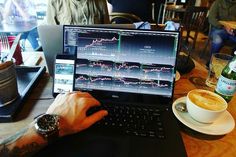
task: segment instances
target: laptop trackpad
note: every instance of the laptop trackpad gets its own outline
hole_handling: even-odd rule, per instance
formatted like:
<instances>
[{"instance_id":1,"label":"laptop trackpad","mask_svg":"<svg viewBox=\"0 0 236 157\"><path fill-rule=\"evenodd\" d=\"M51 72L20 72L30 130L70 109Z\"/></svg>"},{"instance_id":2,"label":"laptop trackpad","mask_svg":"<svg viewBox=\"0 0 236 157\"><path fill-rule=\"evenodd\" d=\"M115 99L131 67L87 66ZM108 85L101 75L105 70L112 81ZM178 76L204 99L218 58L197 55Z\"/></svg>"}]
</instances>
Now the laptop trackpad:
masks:
<instances>
[{"instance_id":1,"label":"laptop trackpad","mask_svg":"<svg viewBox=\"0 0 236 157\"><path fill-rule=\"evenodd\" d=\"M129 155L129 142L130 144L129 138L120 136L106 136L90 134L86 134L78 133L80 134L70 136L59 140L48 147L47 147L41 151L36 155L38 157L49 156L66 157L64 156L72 157L76 156L77 157L128 157Z\"/></svg>"},{"instance_id":2,"label":"laptop trackpad","mask_svg":"<svg viewBox=\"0 0 236 157\"><path fill-rule=\"evenodd\" d=\"M123 157L128 156L127 152L129 151L128 142L129 144L128 139L126 139L123 137L118 138L118 137L100 136L94 136L94 135L90 138L88 138L86 142L87 142L81 149L81 156L87 155L90 157Z\"/></svg>"}]
</instances>

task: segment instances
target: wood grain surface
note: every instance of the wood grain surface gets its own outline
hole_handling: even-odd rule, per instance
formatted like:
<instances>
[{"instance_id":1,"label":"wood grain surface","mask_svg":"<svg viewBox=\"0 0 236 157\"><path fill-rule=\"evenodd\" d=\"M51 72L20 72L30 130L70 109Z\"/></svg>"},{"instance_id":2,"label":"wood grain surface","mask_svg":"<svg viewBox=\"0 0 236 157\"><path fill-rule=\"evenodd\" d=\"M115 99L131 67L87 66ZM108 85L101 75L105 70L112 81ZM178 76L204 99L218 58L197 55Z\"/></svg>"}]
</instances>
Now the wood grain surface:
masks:
<instances>
[{"instance_id":1,"label":"wood grain surface","mask_svg":"<svg viewBox=\"0 0 236 157\"><path fill-rule=\"evenodd\" d=\"M236 21L219 21L222 25L227 26L233 29L236 29Z\"/></svg>"}]
</instances>

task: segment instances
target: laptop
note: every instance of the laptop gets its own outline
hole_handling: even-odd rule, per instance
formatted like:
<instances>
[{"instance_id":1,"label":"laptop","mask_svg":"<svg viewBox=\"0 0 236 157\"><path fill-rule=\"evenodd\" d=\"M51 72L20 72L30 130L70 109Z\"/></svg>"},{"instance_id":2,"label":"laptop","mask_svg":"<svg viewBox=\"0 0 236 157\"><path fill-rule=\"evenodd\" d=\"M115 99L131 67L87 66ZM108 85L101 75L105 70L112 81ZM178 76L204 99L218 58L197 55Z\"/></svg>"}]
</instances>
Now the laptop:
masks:
<instances>
[{"instance_id":1,"label":"laptop","mask_svg":"<svg viewBox=\"0 0 236 157\"><path fill-rule=\"evenodd\" d=\"M63 52L63 26L61 25L39 25L38 28L39 39L41 43L45 57L46 62L49 74L51 75L49 76L53 76L53 73L54 61L57 54L62 54Z\"/></svg>"},{"instance_id":2,"label":"laptop","mask_svg":"<svg viewBox=\"0 0 236 157\"><path fill-rule=\"evenodd\" d=\"M60 156L93 157L173 157L171 156L183 157L187 156L177 123L171 109L173 98L173 93L175 80L176 64L176 58L178 51L180 33L171 31L158 31L126 29L102 28L95 27L69 26L65 25L63 28L64 37L63 42L64 43L63 50L65 54L74 54L75 58L74 90L80 90L88 92L101 102L101 108L108 109L109 115L99 122L88 129L84 131L70 136L64 137L51 145L40 152L37 156ZM89 115L100 108L93 108L87 113Z\"/></svg>"}]
</instances>

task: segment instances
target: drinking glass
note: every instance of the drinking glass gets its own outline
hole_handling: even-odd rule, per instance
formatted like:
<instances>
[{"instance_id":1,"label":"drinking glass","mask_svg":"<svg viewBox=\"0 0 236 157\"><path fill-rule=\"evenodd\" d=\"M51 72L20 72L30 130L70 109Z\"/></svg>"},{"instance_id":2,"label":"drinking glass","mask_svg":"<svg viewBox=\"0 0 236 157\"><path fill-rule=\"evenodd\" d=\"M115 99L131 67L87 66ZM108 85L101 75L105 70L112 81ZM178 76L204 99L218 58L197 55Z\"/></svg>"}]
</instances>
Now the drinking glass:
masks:
<instances>
[{"instance_id":1,"label":"drinking glass","mask_svg":"<svg viewBox=\"0 0 236 157\"><path fill-rule=\"evenodd\" d=\"M220 77L221 73L223 69L233 57L233 56L226 54L220 53L216 53L218 54L213 54L211 57L211 58L209 66L208 76L206 80L206 85L210 87L215 88L219 77Z\"/></svg>"}]
</instances>

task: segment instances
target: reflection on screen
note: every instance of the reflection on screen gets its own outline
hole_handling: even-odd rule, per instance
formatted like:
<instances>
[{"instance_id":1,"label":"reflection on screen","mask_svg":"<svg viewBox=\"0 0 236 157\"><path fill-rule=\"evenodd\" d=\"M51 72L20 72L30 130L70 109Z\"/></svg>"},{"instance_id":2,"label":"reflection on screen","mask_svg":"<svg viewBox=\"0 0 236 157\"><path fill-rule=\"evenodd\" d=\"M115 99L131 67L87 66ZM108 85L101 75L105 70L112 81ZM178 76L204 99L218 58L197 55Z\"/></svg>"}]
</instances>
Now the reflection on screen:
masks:
<instances>
[{"instance_id":1,"label":"reflection on screen","mask_svg":"<svg viewBox=\"0 0 236 157\"><path fill-rule=\"evenodd\" d=\"M77 57L75 75L75 89L78 90L82 89L85 90L104 90L122 92L139 93L157 95L164 95L170 97L172 96L173 82L175 76L174 72L174 68L176 60L176 56L178 45L178 32L167 32L132 30L105 29L103 28L89 28L68 26L64 26L64 49L70 51L69 53L75 53Z\"/></svg>"},{"instance_id":2,"label":"reflection on screen","mask_svg":"<svg viewBox=\"0 0 236 157\"><path fill-rule=\"evenodd\" d=\"M54 85L54 93L62 93L70 91L74 90L73 89L73 84L74 66L74 60L68 60L60 59L56 59L55 68Z\"/></svg>"}]
</instances>

